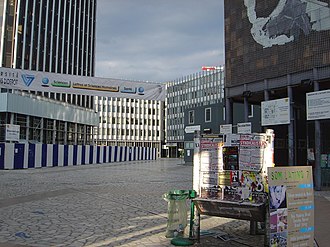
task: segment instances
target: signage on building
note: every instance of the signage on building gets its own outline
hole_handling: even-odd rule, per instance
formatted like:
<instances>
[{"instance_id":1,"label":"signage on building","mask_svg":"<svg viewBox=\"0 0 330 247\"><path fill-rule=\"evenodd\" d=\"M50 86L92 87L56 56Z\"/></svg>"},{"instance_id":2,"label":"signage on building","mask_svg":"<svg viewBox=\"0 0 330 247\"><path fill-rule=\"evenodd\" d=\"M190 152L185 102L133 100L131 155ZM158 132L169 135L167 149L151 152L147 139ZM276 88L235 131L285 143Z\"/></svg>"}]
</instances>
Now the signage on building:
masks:
<instances>
[{"instance_id":1,"label":"signage on building","mask_svg":"<svg viewBox=\"0 0 330 247\"><path fill-rule=\"evenodd\" d=\"M297 246L313 246L314 236L314 203L312 166L296 166L294 167L272 167L268 168L269 195L270 219L269 217L270 227L270 246L286 246L290 247Z\"/></svg>"},{"instance_id":2,"label":"signage on building","mask_svg":"<svg viewBox=\"0 0 330 247\"><path fill-rule=\"evenodd\" d=\"M61 93L65 93L89 95L109 97L132 98L151 100L156 100L165 101L165 84L117 79L111 79L91 77L77 76L65 74L59 74L44 72L40 72L6 68L0 68L0 84L1 88L35 91Z\"/></svg>"},{"instance_id":3,"label":"signage on building","mask_svg":"<svg viewBox=\"0 0 330 247\"><path fill-rule=\"evenodd\" d=\"M185 133L194 133L196 131L200 131L201 130L201 126L199 125L196 125L192 126L186 126L185 129Z\"/></svg>"},{"instance_id":4,"label":"signage on building","mask_svg":"<svg viewBox=\"0 0 330 247\"><path fill-rule=\"evenodd\" d=\"M288 98L283 98L281 99L266 101L261 102L261 125L264 126L288 124L290 123L290 99Z\"/></svg>"},{"instance_id":5,"label":"signage on building","mask_svg":"<svg viewBox=\"0 0 330 247\"><path fill-rule=\"evenodd\" d=\"M250 134L252 131L252 126L251 122L248 122L244 123L237 123L237 133L240 134Z\"/></svg>"},{"instance_id":6,"label":"signage on building","mask_svg":"<svg viewBox=\"0 0 330 247\"><path fill-rule=\"evenodd\" d=\"M324 91L320 91L308 93L306 95L307 120L329 119L330 119L330 90L322 90Z\"/></svg>"},{"instance_id":7,"label":"signage on building","mask_svg":"<svg viewBox=\"0 0 330 247\"><path fill-rule=\"evenodd\" d=\"M224 125L220 125L220 134L232 134L232 124L226 124Z\"/></svg>"},{"instance_id":8,"label":"signage on building","mask_svg":"<svg viewBox=\"0 0 330 247\"><path fill-rule=\"evenodd\" d=\"M8 141L17 141L17 142L19 141L20 131L20 126L18 125L9 124L5 124L5 140Z\"/></svg>"},{"instance_id":9,"label":"signage on building","mask_svg":"<svg viewBox=\"0 0 330 247\"><path fill-rule=\"evenodd\" d=\"M210 71L219 70L222 68L218 66L203 66L202 69L204 71Z\"/></svg>"}]
</instances>

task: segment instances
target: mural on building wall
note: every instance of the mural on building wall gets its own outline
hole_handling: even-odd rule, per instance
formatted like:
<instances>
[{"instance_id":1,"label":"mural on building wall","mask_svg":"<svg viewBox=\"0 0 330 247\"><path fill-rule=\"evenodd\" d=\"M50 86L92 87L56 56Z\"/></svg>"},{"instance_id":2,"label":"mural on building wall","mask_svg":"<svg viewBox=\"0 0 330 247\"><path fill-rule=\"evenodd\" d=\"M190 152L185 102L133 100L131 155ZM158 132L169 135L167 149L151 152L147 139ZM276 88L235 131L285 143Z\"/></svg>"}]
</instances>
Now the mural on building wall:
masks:
<instances>
[{"instance_id":1,"label":"mural on building wall","mask_svg":"<svg viewBox=\"0 0 330 247\"><path fill-rule=\"evenodd\" d=\"M244 4L247 9L247 14L249 21L252 25L251 34L254 40L264 48L271 47L274 45L282 45L297 40L302 33L305 35L309 35L312 30L317 31L330 30L330 9L328 4L324 2L316 0L279 0L277 5L268 17L258 17L256 10L256 0L244 0Z\"/></svg>"},{"instance_id":2,"label":"mural on building wall","mask_svg":"<svg viewBox=\"0 0 330 247\"><path fill-rule=\"evenodd\" d=\"M312 68L330 66L330 0L225 0L225 23L226 79L225 83L226 87L241 85L247 83L264 80L266 78L277 78L289 74L305 71L310 71Z\"/></svg>"}]
</instances>

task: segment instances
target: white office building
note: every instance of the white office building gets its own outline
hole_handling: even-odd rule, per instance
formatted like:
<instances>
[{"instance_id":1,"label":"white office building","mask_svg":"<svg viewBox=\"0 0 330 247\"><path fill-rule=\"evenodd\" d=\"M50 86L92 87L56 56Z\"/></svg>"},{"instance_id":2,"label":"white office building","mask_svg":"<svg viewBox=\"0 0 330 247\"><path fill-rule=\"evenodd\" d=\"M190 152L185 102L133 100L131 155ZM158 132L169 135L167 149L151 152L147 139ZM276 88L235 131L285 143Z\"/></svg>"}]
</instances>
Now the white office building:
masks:
<instances>
[{"instance_id":1,"label":"white office building","mask_svg":"<svg viewBox=\"0 0 330 247\"><path fill-rule=\"evenodd\" d=\"M95 97L95 109L99 117L99 126L94 128L94 140L99 145L133 146L155 147L161 150L162 143L164 142L164 130L165 126L164 119L164 101L156 100L112 97L104 97Z\"/></svg>"}]
</instances>

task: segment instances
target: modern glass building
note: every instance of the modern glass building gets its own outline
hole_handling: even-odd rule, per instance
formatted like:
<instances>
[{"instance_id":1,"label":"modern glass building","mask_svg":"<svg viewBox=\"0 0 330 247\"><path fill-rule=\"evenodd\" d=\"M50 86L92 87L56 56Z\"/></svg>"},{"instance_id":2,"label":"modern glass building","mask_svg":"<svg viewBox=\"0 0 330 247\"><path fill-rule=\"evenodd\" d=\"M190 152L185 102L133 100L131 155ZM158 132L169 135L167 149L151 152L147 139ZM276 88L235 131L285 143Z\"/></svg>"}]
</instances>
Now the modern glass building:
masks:
<instances>
[{"instance_id":1,"label":"modern glass building","mask_svg":"<svg viewBox=\"0 0 330 247\"><path fill-rule=\"evenodd\" d=\"M94 76L94 68L95 27L96 5L96 0L40 0L36 1L22 0L0 0L0 31L1 35L0 40L0 63L1 67L5 67L48 72L86 76Z\"/></svg>"}]
</instances>

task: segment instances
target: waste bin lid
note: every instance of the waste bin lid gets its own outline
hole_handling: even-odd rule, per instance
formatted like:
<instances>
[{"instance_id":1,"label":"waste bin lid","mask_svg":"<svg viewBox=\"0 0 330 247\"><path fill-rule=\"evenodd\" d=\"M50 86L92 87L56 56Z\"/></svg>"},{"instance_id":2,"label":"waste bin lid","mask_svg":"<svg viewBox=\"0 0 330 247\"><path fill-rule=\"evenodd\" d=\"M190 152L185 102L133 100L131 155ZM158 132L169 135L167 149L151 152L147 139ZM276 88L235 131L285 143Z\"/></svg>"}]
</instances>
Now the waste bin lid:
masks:
<instances>
[{"instance_id":1,"label":"waste bin lid","mask_svg":"<svg viewBox=\"0 0 330 247\"><path fill-rule=\"evenodd\" d=\"M169 191L170 192L164 194L164 198L166 199L173 200L181 200L188 199L190 196L190 192L191 194L190 190L173 190Z\"/></svg>"},{"instance_id":2,"label":"waste bin lid","mask_svg":"<svg viewBox=\"0 0 330 247\"><path fill-rule=\"evenodd\" d=\"M194 242L193 241L186 238L174 238L171 240L171 244L177 246L189 246L194 244Z\"/></svg>"}]
</instances>

